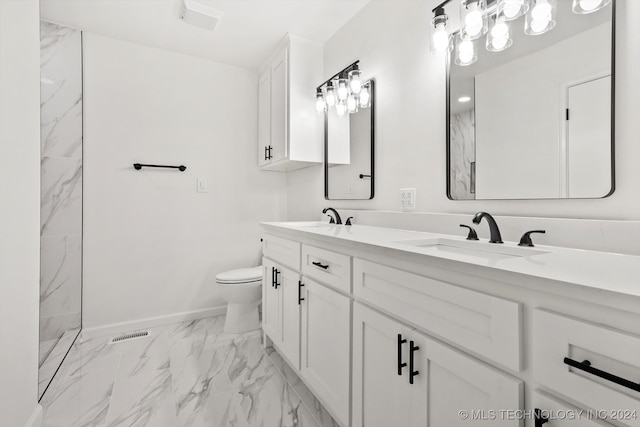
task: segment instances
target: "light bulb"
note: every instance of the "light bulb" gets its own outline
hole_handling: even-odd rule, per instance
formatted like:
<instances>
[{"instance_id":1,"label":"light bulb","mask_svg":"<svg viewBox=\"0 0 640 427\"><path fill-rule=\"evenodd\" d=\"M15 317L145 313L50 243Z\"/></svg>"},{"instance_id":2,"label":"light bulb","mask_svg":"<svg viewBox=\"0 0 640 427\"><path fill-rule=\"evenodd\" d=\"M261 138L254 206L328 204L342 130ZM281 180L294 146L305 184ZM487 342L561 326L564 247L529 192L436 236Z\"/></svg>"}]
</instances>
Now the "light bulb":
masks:
<instances>
[{"instance_id":1,"label":"light bulb","mask_svg":"<svg viewBox=\"0 0 640 427\"><path fill-rule=\"evenodd\" d=\"M370 98L370 94L369 89L367 86L363 86L359 98L359 104L360 108L368 108L369 106Z\"/></svg>"},{"instance_id":2,"label":"light bulb","mask_svg":"<svg viewBox=\"0 0 640 427\"><path fill-rule=\"evenodd\" d=\"M316 96L316 108L317 112L324 112L326 108L326 106L321 89L319 89Z\"/></svg>"},{"instance_id":3,"label":"light bulb","mask_svg":"<svg viewBox=\"0 0 640 427\"><path fill-rule=\"evenodd\" d=\"M335 106L336 102L335 90L331 82L329 82L327 86L326 93L326 103L328 107L332 107Z\"/></svg>"},{"instance_id":4,"label":"light bulb","mask_svg":"<svg viewBox=\"0 0 640 427\"><path fill-rule=\"evenodd\" d=\"M476 37L482 32L483 28L483 15L482 11L478 6L478 2L473 2L468 5L469 12L466 15L464 19L465 25L465 30L468 35L472 37Z\"/></svg>"},{"instance_id":5,"label":"light bulb","mask_svg":"<svg viewBox=\"0 0 640 427\"><path fill-rule=\"evenodd\" d=\"M593 11L599 7L602 2L602 0L579 0L580 7L586 12L590 12Z\"/></svg>"},{"instance_id":6,"label":"light bulb","mask_svg":"<svg viewBox=\"0 0 640 427\"><path fill-rule=\"evenodd\" d=\"M500 20L496 22L491 31L491 36L495 38L507 38L508 36L509 30L508 26L504 20Z\"/></svg>"},{"instance_id":7,"label":"light bulb","mask_svg":"<svg viewBox=\"0 0 640 427\"><path fill-rule=\"evenodd\" d=\"M504 6L503 11L504 14L507 19L512 19L516 17L520 11L521 7L521 6L518 1L506 1Z\"/></svg>"},{"instance_id":8,"label":"light bulb","mask_svg":"<svg viewBox=\"0 0 640 427\"><path fill-rule=\"evenodd\" d=\"M474 48L473 43L469 40L462 40L458 46L458 57L459 65L469 65L474 62Z\"/></svg>"},{"instance_id":9,"label":"light bulb","mask_svg":"<svg viewBox=\"0 0 640 427\"><path fill-rule=\"evenodd\" d=\"M433 34L433 45L437 52L443 52L447 47L449 43L449 36L444 23L436 24Z\"/></svg>"},{"instance_id":10,"label":"light bulb","mask_svg":"<svg viewBox=\"0 0 640 427\"><path fill-rule=\"evenodd\" d=\"M499 51L503 49L507 46L508 42L508 38L493 38L491 42L493 48L497 51Z\"/></svg>"},{"instance_id":11,"label":"light bulb","mask_svg":"<svg viewBox=\"0 0 640 427\"><path fill-rule=\"evenodd\" d=\"M543 19L545 18L541 19L535 19L531 21L530 26L533 32L535 33L539 33L543 32L546 27L547 27L549 23L549 19Z\"/></svg>"},{"instance_id":12,"label":"light bulb","mask_svg":"<svg viewBox=\"0 0 640 427\"><path fill-rule=\"evenodd\" d=\"M339 117L343 117L345 115L346 109L346 105L344 101L339 101L336 105L336 112Z\"/></svg>"},{"instance_id":13,"label":"light bulb","mask_svg":"<svg viewBox=\"0 0 640 427\"><path fill-rule=\"evenodd\" d=\"M347 111L350 113L354 113L358 111L358 101L355 95L353 94L349 94L349 95L346 102L347 107Z\"/></svg>"},{"instance_id":14,"label":"light bulb","mask_svg":"<svg viewBox=\"0 0 640 427\"><path fill-rule=\"evenodd\" d=\"M348 95L348 88L347 81L345 78L341 78L338 80L338 84L337 95L339 100L344 101L345 101Z\"/></svg>"},{"instance_id":15,"label":"light bulb","mask_svg":"<svg viewBox=\"0 0 640 427\"><path fill-rule=\"evenodd\" d=\"M357 64L354 70L350 71L349 74L349 87L352 93L356 94L360 93L362 86L361 80L360 77L360 72L357 68Z\"/></svg>"},{"instance_id":16,"label":"light bulb","mask_svg":"<svg viewBox=\"0 0 640 427\"><path fill-rule=\"evenodd\" d=\"M545 0L538 0L537 4L532 8L531 15L534 21L539 20L549 19L549 16L552 8L550 4Z\"/></svg>"}]
</instances>

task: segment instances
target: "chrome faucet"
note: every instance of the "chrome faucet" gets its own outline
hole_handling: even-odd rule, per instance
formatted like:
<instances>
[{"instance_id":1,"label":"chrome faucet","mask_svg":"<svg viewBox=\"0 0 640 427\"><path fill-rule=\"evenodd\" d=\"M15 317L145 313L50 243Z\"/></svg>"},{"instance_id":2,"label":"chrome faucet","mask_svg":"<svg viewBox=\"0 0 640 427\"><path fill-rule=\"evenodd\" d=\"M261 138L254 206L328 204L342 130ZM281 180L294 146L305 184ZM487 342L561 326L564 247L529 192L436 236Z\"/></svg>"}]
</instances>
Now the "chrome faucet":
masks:
<instances>
[{"instance_id":1,"label":"chrome faucet","mask_svg":"<svg viewBox=\"0 0 640 427\"><path fill-rule=\"evenodd\" d=\"M503 243L499 229L497 224L495 220L489 213L485 212L479 212L475 214L475 215L472 221L475 224L479 224L483 218L486 218L488 224L490 229L490 238L489 243Z\"/></svg>"},{"instance_id":2,"label":"chrome faucet","mask_svg":"<svg viewBox=\"0 0 640 427\"><path fill-rule=\"evenodd\" d=\"M330 219L330 223L341 224L343 223L339 214L334 208L329 207L324 209L323 209L322 213L325 214L329 215ZM331 211L334 213L335 217L335 219L329 214L327 214L327 211Z\"/></svg>"}]
</instances>

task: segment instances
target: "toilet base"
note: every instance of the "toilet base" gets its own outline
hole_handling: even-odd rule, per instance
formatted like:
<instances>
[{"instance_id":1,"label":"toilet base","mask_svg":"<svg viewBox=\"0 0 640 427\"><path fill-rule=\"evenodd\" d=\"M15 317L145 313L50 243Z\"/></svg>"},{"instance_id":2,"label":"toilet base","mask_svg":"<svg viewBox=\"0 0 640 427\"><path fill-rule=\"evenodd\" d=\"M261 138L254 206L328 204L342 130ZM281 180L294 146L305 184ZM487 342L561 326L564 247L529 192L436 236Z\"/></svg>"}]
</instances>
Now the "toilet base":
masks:
<instances>
[{"instance_id":1,"label":"toilet base","mask_svg":"<svg viewBox=\"0 0 640 427\"><path fill-rule=\"evenodd\" d=\"M247 332L259 329L261 325L260 323L258 307L258 303L254 302L255 303L228 303L224 326L224 333L235 334Z\"/></svg>"}]
</instances>

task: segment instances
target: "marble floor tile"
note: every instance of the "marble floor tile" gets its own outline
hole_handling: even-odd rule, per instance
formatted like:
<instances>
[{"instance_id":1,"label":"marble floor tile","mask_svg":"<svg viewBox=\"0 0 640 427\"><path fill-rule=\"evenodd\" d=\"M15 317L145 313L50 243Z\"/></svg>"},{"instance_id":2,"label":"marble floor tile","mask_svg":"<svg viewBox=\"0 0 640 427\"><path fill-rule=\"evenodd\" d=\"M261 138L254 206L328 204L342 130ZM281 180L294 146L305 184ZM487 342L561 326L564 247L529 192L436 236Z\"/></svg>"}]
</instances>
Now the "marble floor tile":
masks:
<instances>
[{"instance_id":1,"label":"marble floor tile","mask_svg":"<svg viewBox=\"0 0 640 427\"><path fill-rule=\"evenodd\" d=\"M109 337L86 339L78 338L41 402L43 406L45 419L43 427L213 427L320 427L314 415L321 412L317 408L309 409L294 389L289 385L262 346L260 332L232 335L223 333L224 316L152 328L148 337L109 345Z\"/></svg>"}]
</instances>

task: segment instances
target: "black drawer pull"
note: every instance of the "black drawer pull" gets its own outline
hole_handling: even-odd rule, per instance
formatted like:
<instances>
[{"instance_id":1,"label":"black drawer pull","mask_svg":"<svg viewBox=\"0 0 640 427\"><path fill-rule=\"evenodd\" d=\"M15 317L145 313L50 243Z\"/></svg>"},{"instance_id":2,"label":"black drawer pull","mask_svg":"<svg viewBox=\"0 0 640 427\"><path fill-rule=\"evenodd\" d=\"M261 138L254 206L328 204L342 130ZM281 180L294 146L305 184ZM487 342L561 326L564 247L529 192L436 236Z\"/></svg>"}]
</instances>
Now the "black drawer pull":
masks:
<instances>
[{"instance_id":1,"label":"black drawer pull","mask_svg":"<svg viewBox=\"0 0 640 427\"><path fill-rule=\"evenodd\" d=\"M274 267L272 267L272 282L271 286L274 287L275 287L275 274L276 268Z\"/></svg>"},{"instance_id":2,"label":"black drawer pull","mask_svg":"<svg viewBox=\"0 0 640 427\"><path fill-rule=\"evenodd\" d=\"M329 267L328 263L327 265L323 265L322 263L318 262L312 262L312 264L325 270L329 268Z\"/></svg>"},{"instance_id":3,"label":"black drawer pull","mask_svg":"<svg viewBox=\"0 0 640 427\"><path fill-rule=\"evenodd\" d=\"M414 371L414 352L418 350L419 350L419 346L414 345L414 341L410 340L410 350L409 371L409 383L412 384L414 383L413 377L419 375L419 371Z\"/></svg>"},{"instance_id":4,"label":"black drawer pull","mask_svg":"<svg viewBox=\"0 0 640 427\"><path fill-rule=\"evenodd\" d=\"M582 362L578 362L565 356L564 363L570 366L607 380L638 392L640 392L640 383L635 383L631 381L602 370L592 367L590 362L587 359Z\"/></svg>"},{"instance_id":5,"label":"black drawer pull","mask_svg":"<svg viewBox=\"0 0 640 427\"><path fill-rule=\"evenodd\" d=\"M397 372L400 377L402 374L402 368L407 366L407 364L402 362L402 345L406 343L408 341L405 339L403 339L401 334L397 334Z\"/></svg>"},{"instance_id":6,"label":"black drawer pull","mask_svg":"<svg viewBox=\"0 0 640 427\"><path fill-rule=\"evenodd\" d=\"M304 285L300 280L298 283L298 304L301 305L301 301L303 301L306 299L302 297L302 287L304 287Z\"/></svg>"},{"instance_id":7,"label":"black drawer pull","mask_svg":"<svg viewBox=\"0 0 640 427\"><path fill-rule=\"evenodd\" d=\"M541 409L535 407L534 412L534 427L543 427L541 426L549 421L549 420L547 416L543 414Z\"/></svg>"},{"instance_id":8,"label":"black drawer pull","mask_svg":"<svg viewBox=\"0 0 640 427\"><path fill-rule=\"evenodd\" d=\"M279 282L278 284L278 274L280 274L280 271L278 269L274 268L275 272L274 279L274 286L276 290L280 284Z\"/></svg>"}]
</instances>

